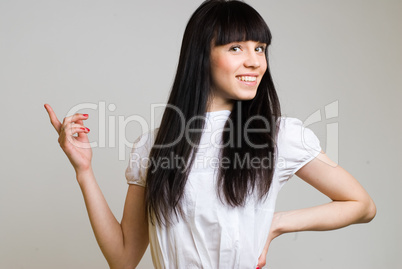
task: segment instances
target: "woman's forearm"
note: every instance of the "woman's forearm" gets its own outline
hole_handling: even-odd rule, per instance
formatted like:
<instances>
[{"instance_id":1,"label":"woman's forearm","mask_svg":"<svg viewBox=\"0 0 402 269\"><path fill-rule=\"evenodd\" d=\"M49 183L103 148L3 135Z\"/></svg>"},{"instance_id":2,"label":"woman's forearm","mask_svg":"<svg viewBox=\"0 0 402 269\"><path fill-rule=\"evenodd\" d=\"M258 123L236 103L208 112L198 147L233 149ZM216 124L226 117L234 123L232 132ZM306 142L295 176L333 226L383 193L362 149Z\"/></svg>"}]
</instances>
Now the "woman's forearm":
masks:
<instances>
[{"instance_id":1,"label":"woman's forearm","mask_svg":"<svg viewBox=\"0 0 402 269\"><path fill-rule=\"evenodd\" d=\"M125 260L124 242L122 229L120 224L115 217L109 207L97 183L92 168L88 171L77 173L77 180L81 189L84 199L91 225L100 248L111 268L116 268L123 267L119 264L124 264Z\"/></svg>"},{"instance_id":2,"label":"woman's forearm","mask_svg":"<svg viewBox=\"0 0 402 269\"><path fill-rule=\"evenodd\" d=\"M344 227L351 224L368 222L375 216L375 206L369 202L365 203L358 201L335 201L322 205L309 208L287 211L275 213L275 221L276 233L279 234L302 231L317 231L332 230Z\"/></svg>"}]
</instances>

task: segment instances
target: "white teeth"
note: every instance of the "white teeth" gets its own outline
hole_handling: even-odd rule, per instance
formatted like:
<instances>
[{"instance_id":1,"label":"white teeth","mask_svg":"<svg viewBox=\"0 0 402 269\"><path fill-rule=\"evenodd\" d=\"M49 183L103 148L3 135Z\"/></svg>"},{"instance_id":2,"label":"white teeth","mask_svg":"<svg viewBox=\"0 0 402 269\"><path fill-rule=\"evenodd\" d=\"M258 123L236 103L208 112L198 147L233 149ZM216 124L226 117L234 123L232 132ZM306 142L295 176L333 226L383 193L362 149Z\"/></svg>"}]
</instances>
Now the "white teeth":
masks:
<instances>
[{"instance_id":1,"label":"white teeth","mask_svg":"<svg viewBox=\"0 0 402 269\"><path fill-rule=\"evenodd\" d=\"M257 78L253 76L241 76L237 77L237 78L242 81L251 82L256 81Z\"/></svg>"}]
</instances>

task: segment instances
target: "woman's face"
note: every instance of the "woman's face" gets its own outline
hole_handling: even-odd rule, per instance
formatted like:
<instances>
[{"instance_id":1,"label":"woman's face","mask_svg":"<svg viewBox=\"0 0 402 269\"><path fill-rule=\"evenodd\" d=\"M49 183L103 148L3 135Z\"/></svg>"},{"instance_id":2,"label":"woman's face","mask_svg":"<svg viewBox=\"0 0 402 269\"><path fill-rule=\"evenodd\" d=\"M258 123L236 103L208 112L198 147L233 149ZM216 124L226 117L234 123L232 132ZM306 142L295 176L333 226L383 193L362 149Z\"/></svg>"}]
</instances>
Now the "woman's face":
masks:
<instances>
[{"instance_id":1,"label":"woman's face","mask_svg":"<svg viewBox=\"0 0 402 269\"><path fill-rule=\"evenodd\" d=\"M213 96L212 105L209 110L211 111L227 109L232 110L233 100L249 100L254 98L262 78L267 68L267 63L265 55L266 45L267 44L253 41L241 41L219 46L212 46L211 51L211 65L212 87Z\"/></svg>"}]
</instances>

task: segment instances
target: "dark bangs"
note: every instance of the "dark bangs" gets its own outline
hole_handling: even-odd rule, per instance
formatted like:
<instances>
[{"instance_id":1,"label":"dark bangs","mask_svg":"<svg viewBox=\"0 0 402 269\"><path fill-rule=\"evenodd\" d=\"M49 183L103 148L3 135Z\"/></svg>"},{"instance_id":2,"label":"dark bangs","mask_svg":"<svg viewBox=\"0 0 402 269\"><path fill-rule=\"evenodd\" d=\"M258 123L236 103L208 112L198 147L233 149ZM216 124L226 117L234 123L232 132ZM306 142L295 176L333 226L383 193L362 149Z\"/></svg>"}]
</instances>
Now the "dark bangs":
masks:
<instances>
[{"instance_id":1,"label":"dark bangs","mask_svg":"<svg viewBox=\"0 0 402 269\"><path fill-rule=\"evenodd\" d=\"M244 3L236 1L222 1L216 10L215 17L216 22L215 25L214 34L215 46L224 45L232 42L243 41L255 41L265 43L270 46L272 36L267 25L259 13L252 7Z\"/></svg>"}]
</instances>

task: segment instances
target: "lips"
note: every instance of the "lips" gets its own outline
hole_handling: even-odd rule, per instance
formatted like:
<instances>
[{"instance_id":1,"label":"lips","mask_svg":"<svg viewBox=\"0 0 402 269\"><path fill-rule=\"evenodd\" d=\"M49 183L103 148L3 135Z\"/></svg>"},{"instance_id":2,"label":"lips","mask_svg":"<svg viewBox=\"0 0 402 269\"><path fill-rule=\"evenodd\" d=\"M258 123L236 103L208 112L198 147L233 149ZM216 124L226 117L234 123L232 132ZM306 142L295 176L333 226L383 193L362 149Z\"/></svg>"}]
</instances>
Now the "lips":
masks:
<instances>
[{"instance_id":1,"label":"lips","mask_svg":"<svg viewBox=\"0 0 402 269\"><path fill-rule=\"evenodd\" d=\"M258 74L241 74L236 76L237 80L238 80L244 84L249 85L256 85L257 81Z\"/></svg>"},{"instance_id":2,"label":"lips","mask_svg":"<svg viewBox=\"0 0 402 269\"><path fill-rule=\"evenodd\" d=\"M253 81L243 80L239 78L237 78L237 81L242 84L245 85L249 86L253 86L257 85L257 79L256 79Z\"/></svg>"},{"instance_id":3,"label":"lips","mask_svg":"<svg viewBox=\"0 0 402 269\"><path fill-rule=\"evenodd\" d=\"M237 76L236 78L241 81L249 82L253 82L257 80L257 77L255 76Z\"/></svg>"}]
</instances>

